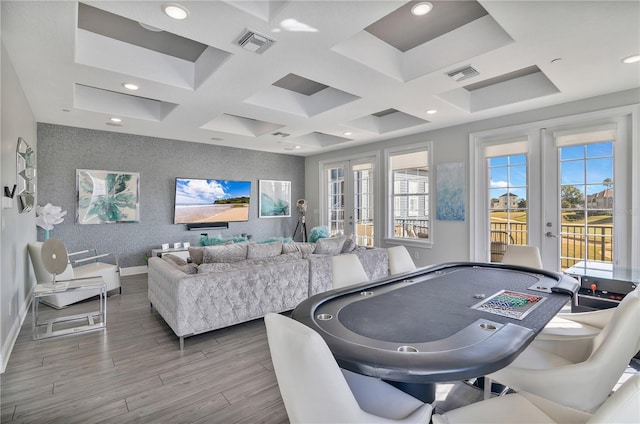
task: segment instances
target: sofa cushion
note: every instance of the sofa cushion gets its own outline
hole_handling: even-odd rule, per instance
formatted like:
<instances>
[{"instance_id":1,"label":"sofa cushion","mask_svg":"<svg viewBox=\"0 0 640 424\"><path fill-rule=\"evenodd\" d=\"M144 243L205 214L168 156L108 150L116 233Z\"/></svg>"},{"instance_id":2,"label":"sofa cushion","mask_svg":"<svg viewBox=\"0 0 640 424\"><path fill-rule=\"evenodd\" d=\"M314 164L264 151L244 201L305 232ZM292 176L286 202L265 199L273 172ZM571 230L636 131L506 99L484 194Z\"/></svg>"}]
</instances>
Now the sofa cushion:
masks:
<instances>
[{"instance_id":1,"label":"sofa cushion","mask_svg":"<svg viewBox=\"0 0 640 424\"><path fill-rule=\"evenodd\" d=\"M197 273L198 269L197 270L197 265L192 263L188 263L183 259L175 255L171 254L166 254L162 256L163 260L169 263L183 272L187 274L193 274Z\"/></svg>"},{"instance_id":2,"label":"sofa cushion","mask_svg":"<svg viewBox=\"0 0 640 424\"><path fill-rule=\"evenodd\" d=\"M235 262L247 259L248 243L232 243L234 244L211 246L204 247L203 263Z\"/></svg>"},{"instance_id":3,"label":"sofa cushion","mask_svg":"<svg viewBox=\"0 0 640 424\"><path fill-rule=\"evenodd\" d=\"M276 242L262 244L258 243L254 244L254 243L248 245L247 254L247 259L254 259L267 258L277 256L281 254L283 244L281 240Z\"/></svg>"},{"instance_id":4,"label":"sofa cushion","mask_svg":"<svg viewBox=\"0 0 640 424\"><path fill-rule=\"evenodd\" d=\"M268 258L249 259L245 261L248 266L263 265L269 265L283 263L298 260L302 258L302 253L298 252L292 252L294 253L282 254L277 256L267 257Z\"/></svg>"},{"instance_id":5,"label":"sofa cushion","mask_svg":"<svg viewBox=\"0 0 640 424\"><path fill-rule=\"evenodd\" d=\"M306 258L310 254L312 254L316 246L314 243L298 242L294 242L290 243L284 243L282 247L282 254L285 254L298 252L302 254L302 257Z\"/></svg>"},{"instance_id":6,"label":"sofa cushion","mask_svg":"<svg viewBox=\"0 0 640 424\"><path fill-rule=\"evenodd\" d=\"M313 253L316 254L322 254L329 255L333 256L341 253L345 242L346 236L342 235L328 238L322 238L317 241L315 249Z\"/></svg>"},{"instance_id":7,"label":"sofa cushion","mask_svg":"<svg viewBox=\"0 0 640 424\"><path fill-rule=\"evenodd\" d=\"M236 261L238 262L214 263L204 263L198 266L197 267L197 274L206 274L216 272L224 272L233 271L249 267L249 264L247 264L247 261Z\"/></svg>"}]
</instances>

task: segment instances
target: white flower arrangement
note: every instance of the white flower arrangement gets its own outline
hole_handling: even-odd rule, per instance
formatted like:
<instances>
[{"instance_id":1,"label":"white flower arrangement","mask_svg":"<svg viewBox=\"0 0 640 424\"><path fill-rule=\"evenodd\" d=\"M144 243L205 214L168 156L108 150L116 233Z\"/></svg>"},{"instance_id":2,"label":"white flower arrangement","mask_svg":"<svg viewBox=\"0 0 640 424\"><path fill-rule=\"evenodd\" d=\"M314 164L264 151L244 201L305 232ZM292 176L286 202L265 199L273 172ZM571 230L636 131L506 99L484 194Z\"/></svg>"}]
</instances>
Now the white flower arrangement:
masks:
<instances>
[{"instance_id":1,"label":"white flower arrangement","mask_svg":"<svg viewBox=\"0 0 640 424\"><path fill-rule=\"evenodd\" d=\"M44 229L45 231L45 238L48 238L48 232L54 228L54 226L64 221L64 217L67 213L66 211L62 211L62 207L56 206L48 203L44 206L36 206L36 225Z\"/></svg>"}]
</instances>

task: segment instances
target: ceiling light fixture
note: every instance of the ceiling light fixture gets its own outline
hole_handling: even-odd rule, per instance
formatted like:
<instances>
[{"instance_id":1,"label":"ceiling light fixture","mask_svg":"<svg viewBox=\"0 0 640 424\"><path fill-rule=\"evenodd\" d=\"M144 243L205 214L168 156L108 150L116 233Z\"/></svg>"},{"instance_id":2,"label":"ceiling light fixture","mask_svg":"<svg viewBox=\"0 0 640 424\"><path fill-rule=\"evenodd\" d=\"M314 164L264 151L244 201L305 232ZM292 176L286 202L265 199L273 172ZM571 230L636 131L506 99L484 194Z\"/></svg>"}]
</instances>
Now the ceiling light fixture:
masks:
<instances>
[{"instance_id":1,"label":"ceiling light fixture","mask_svg":"<svg viewBox=\"0 0 640 424\"><path fill-rule=\"evenodd\" d=\"M422 16L427 14L433 9L433 5L429 2L422 2L415 4L411 9L411 13L415 16Z\"/></svg>"},{"instance_id":2,"label":"ceiling light fixture","mask_svg":"<svg viewBox=\"0 0 640 424\"><path fill-rule=\"evenodd\" d=\"M168 16L173 19L180 20L184 20L189 16L189 12L185 7L175 3L167 3L162 6L163 12Z\"/></svg>"},{"instance_id":3,"label":"ceiling light fixture","mask_svg":"<svg viewBox=\"0 0 640 424\"><path fill-rule=\"evenodd\" d=\"M302 147L299 145L295 145L294 147L295 149L299 149Z\"/></svg>"},{"instance_id":4,"label":"ceiling light fixture","mask_svg":"<svg viewBox=\"0 0 640 424\"><path fill-rule=\"evenodd\" d=\"M346 132L344 132L343 135L348 136L352 135L352 132L348 131Z\"/></svg>"},{"instance_id":5,"label":"ceiling light fixture","mask_svg":"<svg viewBox=\"0 0 640 424\"><path fill-rule=\"evenodd\" d=\"M640 62L640 55L633 55L622 59L622 62L626 64L630 64L638 62Z\"/></svg>"},{"instance_id":6,"label":"ceiling light fixture","mask_svg":"<svg viewBox=\"0 0 640 424\"><path fill-rule=\"evenodd\" d=\"M134 91L139 89L139 86L135 84L131 83L122 83L123 87L129 90L133 90Z\"/></svg>"},{"instance_id":7,"label":"ceiling light fixture","mask_svg":"<svg viewBox=\"0 0 640 424\"><path fill-rule=\"evenodd\" d=\"M118 123L122 122L122 119L121 118L113 117L109 119L111 120L110 121Z\"/></svg>"},{"instance_id":8,"label":"ceiling light fixture","mask_svg":"<svg viewBox=\"0 0 640 424\"><path fill-rule=\"evenodd\" d=\"M430 110L426 110L426 114L433 114L437 113L437 109L428 109Z\"/></svg>"}]
</instances>

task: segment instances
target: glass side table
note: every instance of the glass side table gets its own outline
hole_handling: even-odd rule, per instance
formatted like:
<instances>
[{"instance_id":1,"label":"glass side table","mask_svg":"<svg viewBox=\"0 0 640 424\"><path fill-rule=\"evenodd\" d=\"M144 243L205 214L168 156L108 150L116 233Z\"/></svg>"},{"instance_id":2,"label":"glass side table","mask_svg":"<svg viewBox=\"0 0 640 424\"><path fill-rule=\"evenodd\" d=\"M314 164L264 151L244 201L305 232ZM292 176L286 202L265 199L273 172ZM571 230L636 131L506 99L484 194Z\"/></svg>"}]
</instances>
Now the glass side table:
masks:
<instances>
[{"instance_id":1,"label":"glass side table","mask_svg":"<svg viewBox=\"0 0 640 424\"><path fill-rule=\"evenodd\" d=\"M107 294L107 287L101 276L91 278L77 279L52 283L37 284L32 295L32 339L35 340L81 332L92 331L106 328ZM97 291L99 296L99 310L91 312L73 315L63 316L41 321L39 319L39 299L54 294L58 294L84 290L90 290ZM65 328L58 329L54 329L54 325L62 326Z\"/></svg>"}]
</instances>

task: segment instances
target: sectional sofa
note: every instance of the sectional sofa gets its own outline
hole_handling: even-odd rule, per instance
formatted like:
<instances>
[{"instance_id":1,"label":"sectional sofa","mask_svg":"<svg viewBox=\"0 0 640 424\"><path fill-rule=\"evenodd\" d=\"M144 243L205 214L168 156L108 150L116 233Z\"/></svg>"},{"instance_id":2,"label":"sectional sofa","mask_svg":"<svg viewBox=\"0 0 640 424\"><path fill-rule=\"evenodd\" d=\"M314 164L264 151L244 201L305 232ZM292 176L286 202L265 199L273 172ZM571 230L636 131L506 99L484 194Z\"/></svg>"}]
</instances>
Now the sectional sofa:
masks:
<instances>
[{"instance_id":1,"label":"sectional sofa","mask_svg":"<svg viewBox=\"0 0 640 424\"><path fill-rule=\"evenodd\" d=\"M181 350L184 346L184 338L206 332L259 318L270 312L281 312L293 309L301 302L312 295L332 289L332 276L331 257L336 254L353 253L358 256L371 280L388 275L387 249L356 247L342 236L319 240L317 244L305 243L236 243L220 246L190 247L190 262L171 255L150 258L148 264L148 298L153 308L158 312L179 338Z\"/></svg>"}]
</instances>

